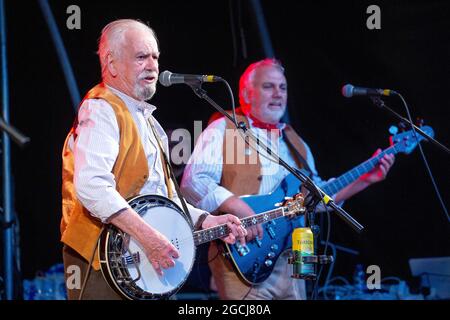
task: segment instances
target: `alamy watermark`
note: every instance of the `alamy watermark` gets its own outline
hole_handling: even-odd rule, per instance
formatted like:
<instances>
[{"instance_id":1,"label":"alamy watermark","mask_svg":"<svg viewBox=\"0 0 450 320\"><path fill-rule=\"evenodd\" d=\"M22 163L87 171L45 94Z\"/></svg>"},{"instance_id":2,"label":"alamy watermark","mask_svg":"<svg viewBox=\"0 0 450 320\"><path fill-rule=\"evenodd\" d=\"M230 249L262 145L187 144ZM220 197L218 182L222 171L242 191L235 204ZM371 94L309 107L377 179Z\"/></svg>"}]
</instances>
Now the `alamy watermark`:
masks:
<instances>
[{"instance_id":1,"label":"alamy watermark","mask_svg":"<svg viewBox=\"0 0 450 320\"><path fill-rule=\"evenodd\" d=\"M80 30L81 28L81 10L79 6L75 5L71 5L67 7L66 12L69 16L66 21L66 25L69 30L75 30L73 29Z\"/></svg>"},{"instance_id":2,"label":"alamy watermark","mask_svg":"<svg viewBox=\"0 0 450 320\"><path fill-rule=\"evenodd\" d=\"M66 285L67 289L72 290L77 290L81 289L81 270L79 266L75 265L69 265L66 270Z\"/></svg>"},{"instance_id":3,"label":"alamy watermark","mask_svg":"<svg viewBox=\"0 0 450 320\"><path fill-rule=\"evenodd\" d=\"M375 5L371 5L367 7L366 13L371 15L367 18L366 23L366 25L369 30L380 29L381 29L381 10L379 6Z\"/></svg>"},{"instance_id":4,"label":"alamy watermark","mask_svg":"<svg viewBox=\"0 0 450 320\"><path fill-rule=\"evenodd\" d=\"M366 274L368 275L366 282L367 289L370 290L381 289L381 270L379 266L377 265L369 265L366 270Z\"/></svg>"}]
</instances>

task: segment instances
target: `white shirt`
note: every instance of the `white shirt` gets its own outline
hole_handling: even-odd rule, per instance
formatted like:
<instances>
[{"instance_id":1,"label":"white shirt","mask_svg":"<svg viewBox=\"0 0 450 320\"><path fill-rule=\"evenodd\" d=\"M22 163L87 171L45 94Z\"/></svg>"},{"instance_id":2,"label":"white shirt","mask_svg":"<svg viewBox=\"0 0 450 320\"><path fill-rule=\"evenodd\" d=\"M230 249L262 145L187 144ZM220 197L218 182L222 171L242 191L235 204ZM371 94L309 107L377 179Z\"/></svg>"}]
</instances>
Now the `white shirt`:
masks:
<instances>
[{"instance_id":1,"label":"white shirt","mask_svg":"<svg viewBox=\"0 0 450 320\"><path fill-rule=\"evenodd\" d=\"M201 134L197 142L193 153L185 169L181 187L184 196L195 206L211 212L215 210L226 200L233 195L230 191L219 185L222 177L223 151L223 143L226 126L226 118L220 118L210 124L206 130ZM259 194L267 194L273 191L289 173L286 169L260 155L262 180L260 185ZM270 139L267 139L267 130L258 128L252 126L252 120L248 119L252 132L266 144L285 161L291 166L298 169L295 161L290 152L286 143L283 139L278 139L278 143L269 145ZM312 172L312 179L320 188L325 182L319 177L315 166L314 159L309 146L305 144L307 162ZM256 152L254 149L249 152ZM260 152L263 149L259 147Z\"/></svg>"},{"instance_id":2,"label":"white shirt","mask_svg":"<svg viewBox=\"0 0 450 320\"><path fill-rule=\"evenodd\" d=\"M74 181L77 197L83 205L93 216L98 218L103 222L107 222L112 215L122 210L130 207L126 200L117 192L115 179L112 170L119 152L120 131L114 111L110 104L102 99L86 99L81 105L78 115L77 138L70 146L74 153L75 166L74 175ZM165 184L160 152L157 141L147 124L147 119L151 117L155 125L155 129L160 137L167 156L169 156L167 135L152 114L156 107L143 101L139 101L109 86L107 87L124 102L130 112L137 127L141 142L148 161L149 171L149 176L139 194L154 194L168 197L167 188ZM204 211L187 205L194 223ZM174 201L180 205L180 201L174 189Z\"/></svg>"}]
</instances>

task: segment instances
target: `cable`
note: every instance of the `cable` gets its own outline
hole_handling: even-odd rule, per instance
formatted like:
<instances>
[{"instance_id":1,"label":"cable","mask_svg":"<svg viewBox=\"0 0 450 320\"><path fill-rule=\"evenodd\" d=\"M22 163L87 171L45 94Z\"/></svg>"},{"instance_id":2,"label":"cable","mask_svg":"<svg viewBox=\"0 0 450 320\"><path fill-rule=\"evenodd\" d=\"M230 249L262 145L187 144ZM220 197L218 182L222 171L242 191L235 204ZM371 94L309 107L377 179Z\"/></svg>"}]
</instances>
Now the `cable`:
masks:
<instances>
[{"instance_id":1,"label":"cable","mask_svg":"<svg viewBox=\"0 0 450 320\"><path fill-rule=\"evenodd\" d=\"M407 115L410 122L410 124L414 137L416 140L422 157L428 174L430 178L437 196L440 203L446 215L448 222L450 222L450 217L448 211L442 198L441 195L434 178L423 150L419 138L418 140L417 134L415 128L413 124L412 118L410 114L409 108L405 100L401 94L397 92L397 94L402 101L406 110Z\"/></svg>"},{"instance_id":2,"label":"cable","mask_svg":"<svg viewBox=\"0 0 450 320\"><path fill-rule=\"evenodd\" d=\"M98 241L102 235L105 228L105 227L104 223L102 226L96 242L91 255L86 272L86 273L82 286L80 290L80 293L78 297L78 300L82 300L84 293L85 288L87 284L88 279L90 275L94 258L98 245Z\"/></svg>"},{"instance_id":3,"label":"cable","mask_svg":"<svg viewBox=\"0 0 450 320\"><path fill-rule=\"evenodd\" d=\"M250 286L249 290L247 292L241 300L245 300L253 288L253 286Z\"/></svg>"},{"instance_id":4,"label":"cable","mask_svg":"<svg viewBox=\"0 0 450 320\"><path fill-rule=\"evenodd\" d=\"M234 125L238 128L239 127L237 123L236 117L235 102L235 101L232 89L231 88L227 81L223 79L221 79L221 83L222 81L225 85L230 95L231 99L232 111L233 117L233 121ZM239 129L238 132L240 132Z\"/></svg>"},{"instance_id":5,"label":"cable","mask_svg":"<svg viewBox=\"0 0 450 320\"><path fill-rule=\"evenodd\" d=\"M392 277L388 277L381 279L380 283L381 282L382 283L388 281L397 281L395 282L400 283L402 280L400 278L391 276Z\"/></svg>"},{"instance_id":6,"label":"cable","mask_svg":"<svg viewBox=\"0 0 450 320\"><path fill-rule=\"evenodd\" d=\"M324 251L324 255L326 255L328 247L329 240L331 231L331 220L329 210L325 203L323 199L321 201L324 205L326 211L327 217L327 234L326 238ZM322 264L320 267L319 272L314 283L313 289L312 292L311 300L316 300L318 295L318 285L323 269L324 265Z\"/></svg>"},{"instance_id":7,"label":"cable","mask_svg":"<svg viewBox=\"0 0 450 320\"><path fill-rule=\"evenodd\" d=\"M338 296L342 296L349 295L349 291L350 293L352 289L353 291L353 286L350 284L348 280L341 276L336 276L338 277L333 278L328 281L327 281L325 286L319 289L319 293L323 292L325 300L331 300L328 296L328 291L333 290L334 290L335 294L335 298L338 294ZM339 280L343 282L345 286L337 286L335 285L331 286L330 284L335 281ZM339 294L335 293L339 290L341 293Z\"/></svg>"},{"instance_id":8,"label":"cable","mask_svg":"<svg viewBox=\"0 0 450 320\"><path fill-rule=\"evenodd\" d=\"M350 282L348 280L341 276L336 276L338 277L333 278L328 282L331 283L337 280L340 280L346 284L344 285L351 286Z\"/></svg>"},{"instance_id":9,"label":"cable","mask_svg":"<svg viewBox=\"0 0 450 320\"><path fill-rule=\"evenodd\" d=\"M325 280L325 283L323 287L319 289L319 293L322 289L324 292L325 300L329 300L327 293L328 284L331 283L331 276L334 268L334 264L336 263L337 256L337 252L336 247L334 244L330 243L330 247L332 251L333 261L330 266L327 276Z\"/></svg>"}]
</instances>

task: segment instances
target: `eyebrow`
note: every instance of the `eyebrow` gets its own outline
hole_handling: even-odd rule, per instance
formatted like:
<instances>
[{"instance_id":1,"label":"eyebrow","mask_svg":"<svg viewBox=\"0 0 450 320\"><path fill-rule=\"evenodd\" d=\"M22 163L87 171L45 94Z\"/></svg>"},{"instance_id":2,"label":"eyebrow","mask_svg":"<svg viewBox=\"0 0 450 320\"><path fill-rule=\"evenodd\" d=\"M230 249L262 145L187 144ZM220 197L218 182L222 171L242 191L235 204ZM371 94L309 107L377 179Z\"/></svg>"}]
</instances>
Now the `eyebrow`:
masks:
<instances>
[{"instance_id":1,"label":"eyebrow","mask_svg":"<svg viewBox=\"0 0 450 320\"><path fill-rule=\"evenodd\" d=\"M265 85L271 85L275 84L274 82L270 81L264 81L266 82L262 82L263 87ZM287 86L287 82L283 82L278 85L282 86Z\"/></svg>"},{"instance_id":2,"label":"eyebrow","mask_svg":"<svg viewBox=\"0 0 450 320\"><path fill-rule=\"evenodd\" d=\"M155 55L159 57L160 53L161 52L152 52L154 53L139 51L136 54L136 56L144 55L145 56Z\"/></svg>"}]
</instances>

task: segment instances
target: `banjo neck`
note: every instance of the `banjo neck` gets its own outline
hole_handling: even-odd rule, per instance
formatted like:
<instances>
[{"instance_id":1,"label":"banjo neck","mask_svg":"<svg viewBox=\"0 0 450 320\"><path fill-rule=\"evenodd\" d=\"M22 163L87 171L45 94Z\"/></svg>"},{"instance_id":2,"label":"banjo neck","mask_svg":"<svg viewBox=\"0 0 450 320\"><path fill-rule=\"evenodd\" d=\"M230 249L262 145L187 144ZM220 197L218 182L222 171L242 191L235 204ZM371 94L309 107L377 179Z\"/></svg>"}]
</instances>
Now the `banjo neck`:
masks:
<instances>
[{"instance_id":1,"label":"banjo neck","mask_svg":"<svg viewBox=\"0 0 450 320\"><path fill-rule=\"evenodd\" d=\"M205 243L218 239L222 238L227 236L231 231L227 224L222 224L217 226L201 230L194 232L194 242L196 246ZM283 207L271 210L255 215L240 219L243 227L246 228L262 223L266 222L288 215L288 211Z\"/></svg>"}]
</instances>

